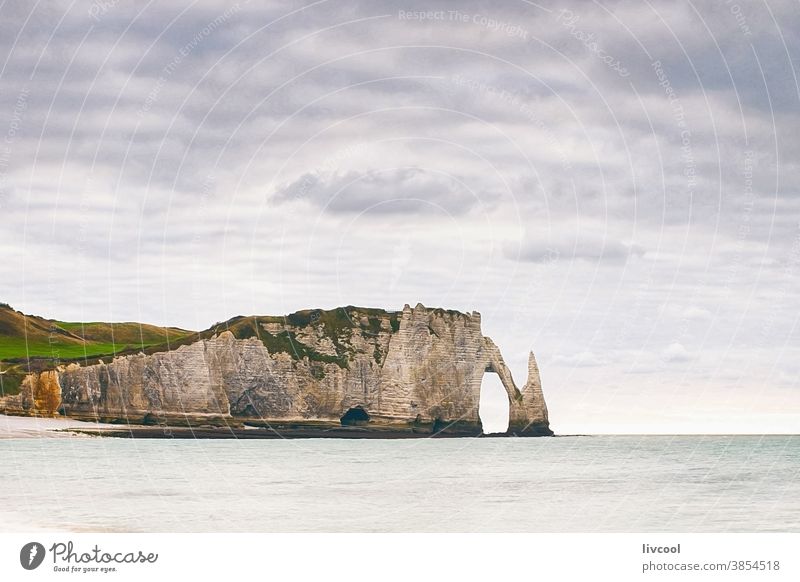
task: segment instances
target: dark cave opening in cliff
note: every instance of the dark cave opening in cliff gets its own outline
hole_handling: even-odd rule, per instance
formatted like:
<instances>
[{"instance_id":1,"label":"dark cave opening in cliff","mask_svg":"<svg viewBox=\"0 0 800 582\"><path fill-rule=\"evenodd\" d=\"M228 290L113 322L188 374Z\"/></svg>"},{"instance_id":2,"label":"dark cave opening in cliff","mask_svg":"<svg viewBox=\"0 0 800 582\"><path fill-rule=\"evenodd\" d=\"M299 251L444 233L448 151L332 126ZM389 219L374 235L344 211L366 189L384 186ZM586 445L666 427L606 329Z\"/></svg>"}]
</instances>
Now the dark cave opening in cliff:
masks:
<instances>
[{"instance_id":1,"label":"dark cave opening in cliff","mask_svg":"<svg viewBox=\"0 0 800 582\"><path fill-rule=\"evenodd\" d=\"M351 408L340 418L341 426L362 426L368 424L370 419L369 415L364 408L360 406Z\"/></svg>"},{"instance_id":2,"label":"dark cave opening in cliff","mask_svg":"<svg viewBox=\"0 0 800 582\"><path fill-rule=\"evenodd\" d=\"M503 433L507 431L509 422L509 403L508 396L499 376L493 372L488 372L483 375L480 393L479 412L484 434Z\"/></svg>"}]
</instances>

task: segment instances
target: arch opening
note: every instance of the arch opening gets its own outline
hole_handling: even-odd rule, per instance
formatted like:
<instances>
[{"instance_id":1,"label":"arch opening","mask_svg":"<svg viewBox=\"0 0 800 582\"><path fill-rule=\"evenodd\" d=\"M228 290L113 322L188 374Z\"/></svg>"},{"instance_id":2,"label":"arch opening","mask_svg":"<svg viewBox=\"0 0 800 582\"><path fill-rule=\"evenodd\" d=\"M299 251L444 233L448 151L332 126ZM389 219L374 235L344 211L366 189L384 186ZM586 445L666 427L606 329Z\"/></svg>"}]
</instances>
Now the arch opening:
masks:
<instances>
[{"instance_id":1,"label":"arch opening","mask_svg":"<svg viewBox=\"0 0 800 582\"><path fill-rule=\"evenodd\" d=\"M362 426L368 424L370 416L362 406L357 406L349 409L340 419L341 425L344 426Z\"/></svg>"},{"instance_id":2,"label":"arch opening","mask_svg":"<svg viewBox=\"0 0 800 582\"><path fill-rule=\"evenodd\" d=\"M478 412L482 425L484 434L501 433L507 432L509 424L510 410L509 397L498 374L488 368L482 379Z\"/></svg>"}]
</instances>

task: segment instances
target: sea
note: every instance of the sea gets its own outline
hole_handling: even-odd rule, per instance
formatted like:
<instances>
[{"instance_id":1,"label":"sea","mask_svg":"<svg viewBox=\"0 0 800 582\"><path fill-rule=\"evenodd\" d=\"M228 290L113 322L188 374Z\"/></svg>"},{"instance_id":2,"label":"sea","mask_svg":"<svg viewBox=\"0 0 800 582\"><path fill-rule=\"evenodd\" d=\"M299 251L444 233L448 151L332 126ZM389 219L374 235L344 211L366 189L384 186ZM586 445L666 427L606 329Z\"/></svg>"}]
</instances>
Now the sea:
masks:
<instances>
[{"instance_id":1,"label":"sea","mask_svg":"<svg viewBox=\"0 0 800 582\"><path fill-rule=\"evenodd\" d=\"M483 438L388 440L301 439L293 440L139 440L108 438L11 438L0 440L0 531L148 532L800 532L800 436L565 436L550 438Z\"/></svg>"}]
</instances>

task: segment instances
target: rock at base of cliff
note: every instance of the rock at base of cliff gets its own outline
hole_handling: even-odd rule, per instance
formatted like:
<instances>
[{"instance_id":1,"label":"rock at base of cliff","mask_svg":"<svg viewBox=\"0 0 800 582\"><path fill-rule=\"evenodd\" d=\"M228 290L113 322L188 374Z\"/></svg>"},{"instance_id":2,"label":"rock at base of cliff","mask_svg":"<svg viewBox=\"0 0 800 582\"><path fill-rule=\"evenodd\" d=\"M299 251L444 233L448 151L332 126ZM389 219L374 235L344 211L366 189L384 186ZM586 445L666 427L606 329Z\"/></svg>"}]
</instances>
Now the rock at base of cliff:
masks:
<instances>
[{"instance_id":1,"label":"rock at base of cliff","mask_svg":"<svg viewBox=\"0 0 800 582\"><path fill-rule=\"evenodd\" d=\"M529 437L554 436L554 432L550 429L549 424L543 424L533 423L523 427L509 427L509 428L506 434L510 436Z\"/></svg>"}]
</instances>

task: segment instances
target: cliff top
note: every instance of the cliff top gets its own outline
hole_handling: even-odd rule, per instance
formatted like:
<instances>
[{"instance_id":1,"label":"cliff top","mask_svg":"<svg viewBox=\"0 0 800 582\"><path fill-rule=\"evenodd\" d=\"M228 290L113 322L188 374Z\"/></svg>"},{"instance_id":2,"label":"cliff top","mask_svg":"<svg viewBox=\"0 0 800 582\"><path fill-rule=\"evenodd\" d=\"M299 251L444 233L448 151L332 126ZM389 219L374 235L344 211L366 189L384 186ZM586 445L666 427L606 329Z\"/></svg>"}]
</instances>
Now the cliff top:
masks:
<instances>
[{"instance_id":1,"label":"cliff top","mask_svg":"<svg viewBox=\"0 0 800 582\"><path fill-rule=\"evenodd\" d=\"M67 322L42 318L17 311L7 304L0 302L0 362L33 358L58 359L75 359L102 356L164 343L191 335L191 331L175 328L167 328L132 322L117 323L95 322Z\"/></svg>"},{"instance_id":2,"label":"cliff top","mask_svg":"<svg viewBox=\"0 0 800 582\"><path fill-rule=\"evenodd\" d=\"M407 304L399 311L348 305L328 310L306 309L282 316L237 316L198 332L171 327L167 328L133 322L116 323L100 322L65 322L22 313L0 302L0 363L3 370L12 365L30 365L35 359L37 368L53 367L58 362L97 360L134 353L154 353L170 350L229 331L238 339L257 337L273 350L286 352L301 357L309 355L325 361L328 356L298 353L293 331L309 326L317 326L338 345L343 336L357 332L367 335L376 335L382 331L396 332L404 312L418 310L444 316L472 318L480 315L438 308L426 308L420 303L413 309ZM276 333L265 332L271 324L282 329ZM344 353L338 357L331 360L340 364Z\"/></svg>"},{"instance_id":3,"label":"cliff top","mask_svg":"<svg viewBox=\"0 0 800 582\"><path fill-rule=\"evenodd\" d=\"M354 351L353 340L358 336L370 342L382 334L398 332L402 317L421 312L445 318L480 319L480 314L426 307L419 303L413 308L406 304L401 311L352 306L338 307L330 310L306 309L283 316L237 316L198 332L131 322L118 323L96 322L65 322L22 313L0 302L0 396L18 393L21 381L28 372L48 370L67 363L92 364L100 360L109 363L116 357L142 353L149 354L169 351L228 332L238 339L258 338L272 353L286 353L296 360L307 358L314 362L347 368ZM302 339L308 328L314 328L314 332L329 339L333 347L323 354ZM378 362L385 354L376 346L374 356Z\"/></svg>"},{"instance_id":4,"label":"cliff top","mask_svg":"<svg viewBox=\"0 0 800 582\"><path fill-rule=\"evenodd\" d=\"M15 310L8 304L0 303L0 396L17 394L22 377L30 370L53 368L60 361L94 361L101 357L133 352L153 346L182 339L194 333L189 331L176 328L164 328L152 325L128 322L120 323L88 322L84 323L59 321L26 314Z\"/></svg>"}]
</instances>

